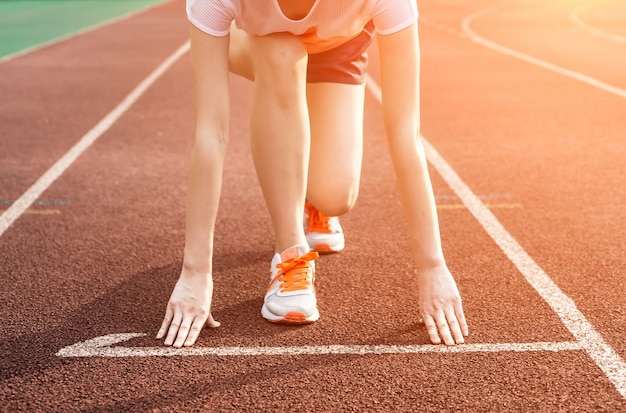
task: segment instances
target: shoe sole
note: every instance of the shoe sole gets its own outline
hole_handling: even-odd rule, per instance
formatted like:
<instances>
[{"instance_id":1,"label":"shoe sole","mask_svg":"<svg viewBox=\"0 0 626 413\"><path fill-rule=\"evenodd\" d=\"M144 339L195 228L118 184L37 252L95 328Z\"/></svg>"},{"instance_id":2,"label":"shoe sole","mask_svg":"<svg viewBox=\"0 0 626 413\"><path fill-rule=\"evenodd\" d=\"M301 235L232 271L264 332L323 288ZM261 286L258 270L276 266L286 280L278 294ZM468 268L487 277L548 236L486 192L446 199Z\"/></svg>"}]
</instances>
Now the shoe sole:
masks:
<instances>
[{"instance_id":1,"label":"shoe sole","mask_svg":"<svg viewBox=\"0 0 626 413\"><path fill-rule=\"evenodd\" d=\"M317 309L315 311L309 318L304 313L298 312L289 312L283 316L278 316L272 313L263 304L262 310L262 314L263 318L270 322L274 323L283 324L309 324L314 322L319 319L319 313Z\"/></svg>"},{"instance_id":2,"label":"shoe sole","mask_svg":"<svg viewBox=\"0 0 626 413\"><path fill-rule=\"evenodd\" d=\"M336 246L334 247L327 243L318 243L311 249L316 252L325 254L330 253L336 253L341 251L345 248L344 247L343 245Z\"/></svg>"},{"instance_id":3,"label":"shoe sole","mask_svg":"<svg viewBox=\"0 0 626 413\"><path fill-rule=\"evenodd\" d=\"M313 239L309 239L307 236L307 241L312 251L320 253L334 253L342 251L345 247L345 241L341 238L333 243L323 242L317 242Z\"/></svg>"}]
</instances>

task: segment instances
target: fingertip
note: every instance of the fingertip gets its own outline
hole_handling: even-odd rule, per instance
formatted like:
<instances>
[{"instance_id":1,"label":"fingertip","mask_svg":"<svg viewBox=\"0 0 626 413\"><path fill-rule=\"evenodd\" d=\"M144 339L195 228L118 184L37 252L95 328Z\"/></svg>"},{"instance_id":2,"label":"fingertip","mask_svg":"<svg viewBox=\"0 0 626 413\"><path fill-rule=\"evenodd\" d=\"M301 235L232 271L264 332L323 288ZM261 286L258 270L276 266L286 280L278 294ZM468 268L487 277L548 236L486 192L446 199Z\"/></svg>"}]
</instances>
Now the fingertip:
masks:
<instances>
[{"instance_id":1,"label":"fingertip","mask_svg":"<svg viewBox=\"0 0 626 413\"><path fill-rule=\"evenodd\" d=\"M438 336L435 337L431 336L430 338L432 343L438 345L442 343L442 341L440 337Z\"/></svg>"},{"instance_id":2,"label":"fingertip","mask_svg":"<svg viewBox=\"0 0 626 413\"><path fill-rule=\"evenodd\" d=\"M162 326L157 333L156 337L157 339L161 339L165 337L168 331L168 327L170 326Z\"/></svg>"},{"instance_id":3,"label":"fingertip","mask_svg":"<svg viewBox=\"0 0 626 413\"><path fill-rule=\"evenodd\" d=\"M189 334L184 341L183 346L185 347L189 347L194 345L199 337L200 329L197 329L197 325L194 325Z\"/></svg>"},{"instance_id":4,"label":"fingertip","mask_svg":"<svg viewBox=\"0 0 626 413\"><path fill-rule=\"evenodd\" d=\"M159 329L156 336L157 339L161 339L161 338L165 337L167 331L171 323L171 320L165 319Z\"/></svg>"},{"instance_id":5,"label":"fingertip","mask_svg":"<svg viewBox=\"0 0 626 413\"><path fill-rule=\"evenodd\" d=\"M206 323L206 325L210 327L211 328L216 328L221 326L221 324L220 322L215 320L212 315L210 315Z\"/></svg>"},{"instance_id":6,"label":"fingertip","mask_svg":"<svg viewBox=\"0 0 626 413\"><path fill-rule=\"evenodd\" d=\"M445 340L444 341L445 345L448 346L454 346L458 343L452 338L450 338Z\"/></svg>"},{"instance_id":7,"label":"fingertip","mask_svg":"<svg viewBox=\"0 0 626 413\"><path fill-rule=\"evenodd\" d=\"M176 332L174 331L169 331L164 342L165 345L168 346L173 346L175 342L176 336Z\"/></svg>"},{"instance_id":8,"label":"fingertip","mask_svg":"<svg viewBox=\"0 0 626 413\"><path fill-rule=\"evenodd\" d=\"M463 336L459 330L457 333L456 331L450 339L450 345L464 344L464 340Z\"/></svg>"},{"instance_id":9,"label":"fingertip","mask_svg":"<svg viewBox=\"0 0 626 413\"><path fill-rule=\"evenodd\" d=\"M439 335L437 331L432 331L430 328L429 331L429 337L432 344L436 344L437 345L442 343L442 339L440 335Z\"/></svg>"}]
</instances>

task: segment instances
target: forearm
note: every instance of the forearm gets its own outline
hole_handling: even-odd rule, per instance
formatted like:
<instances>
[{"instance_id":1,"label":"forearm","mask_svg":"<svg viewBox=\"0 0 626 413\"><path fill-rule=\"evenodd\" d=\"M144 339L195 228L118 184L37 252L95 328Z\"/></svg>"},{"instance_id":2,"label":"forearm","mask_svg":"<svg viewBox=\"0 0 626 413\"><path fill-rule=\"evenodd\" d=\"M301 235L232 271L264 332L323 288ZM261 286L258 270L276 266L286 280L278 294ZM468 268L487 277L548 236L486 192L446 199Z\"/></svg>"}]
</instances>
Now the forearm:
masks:
<instances>
[{"instance_id":1,"label":"forearm","mask_svg":"<svg viewBox=\"0 0 626 413\"><path fill-rule=\"evenodd\" d=\"M403 136L391 136L389 140L389 146L397 181L399 193L408 225L411 242L415 260L418 269L427 269L445 264L441 245L439 227L436 206L423 146L416 132L408 132Z\"/></svg>"},{"instance_id":2,"label":"forearm","mask_svg":"<svg viewBox=\"0 0 626 413\"><path fill-rule=\"evenodd\" d=\"M212 270L212 256L214 232L222 182L222 173L226 148L226 143L218 139L199 138L196 141L192 154L188 182L188 189L186 211L186 235L183 267L189 271L200 274L210 274Z\"/></svg>"},{"instance_id":3,"label":"forearm","mask_svg":"<svg viewBox=\"0 0 626 413\"><path fill-rule=\"evenodd\" d=\"M191 26L191 53L194 77L195 113L196 128L194 145L190 165L186 211L186 236L183 267L190 274L211 274L213 239L222 181L222 173L229 133L229 120L228 37L212 37Z\"/></svg>"},{"instance_id":4,"label":"forearm","mask_svg":"<svg viewBox=\"0 0 626 413\"><path fill-rule=\"evenodd\" d=\"M415 259L418 269L428 269L445 265L441 245L435 201L429 175L423 146L419 138L420 121L419 84L419 47L417 25L413 26L391 35L378 37L381 56L382 106L388 142L397 180L400 195L408 225Z\"/></svg>"}]
</instances>

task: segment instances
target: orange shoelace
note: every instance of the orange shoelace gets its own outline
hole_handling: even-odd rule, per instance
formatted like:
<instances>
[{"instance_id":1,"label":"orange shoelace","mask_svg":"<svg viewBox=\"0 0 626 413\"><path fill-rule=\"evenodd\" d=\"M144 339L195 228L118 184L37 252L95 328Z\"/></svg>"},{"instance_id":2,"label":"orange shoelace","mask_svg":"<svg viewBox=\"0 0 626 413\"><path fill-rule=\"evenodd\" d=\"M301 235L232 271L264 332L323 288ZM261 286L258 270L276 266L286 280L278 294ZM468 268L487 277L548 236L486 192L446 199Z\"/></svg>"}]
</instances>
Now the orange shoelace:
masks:
<instances>
[{"instance_id":1,"label":"orange shoelace","mask_svg":"<svg viewBox=\"0 0 626 413\"><path fill-rule=\"evenodd\" d=\"M306 232L331 233L331 230L329 224L329 217L318 210L312 204L307 202L305 206L306 213L308 217Z\"/></svg>"},{"instance_id":2,"label":"orange shoelace","mask_svg":"<svg viewBox=\"0 0 626 413\"><path fill-rule=\"evenodd\" d=\"M284 262L277 264L278 272L275 277L280 284L280 292L287 292L307 289L314 281L314 274L309 262L314 260L319 257L318 253L312 251L294 259L289 259ZM310 271L312 276L311 281L307 280Z\"/></svg>"}]
</instances>

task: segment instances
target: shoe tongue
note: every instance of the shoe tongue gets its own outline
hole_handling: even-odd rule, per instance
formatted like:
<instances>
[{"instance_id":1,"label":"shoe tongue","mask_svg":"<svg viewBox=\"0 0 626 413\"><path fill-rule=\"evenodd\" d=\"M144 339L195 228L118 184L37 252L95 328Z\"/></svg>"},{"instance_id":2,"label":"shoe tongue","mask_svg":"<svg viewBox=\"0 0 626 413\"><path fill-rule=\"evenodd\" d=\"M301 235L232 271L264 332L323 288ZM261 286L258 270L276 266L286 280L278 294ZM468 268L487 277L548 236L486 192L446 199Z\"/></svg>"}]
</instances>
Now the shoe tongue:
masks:
<instances>
[{"instance_id":1,"label":"shoe tongue","mask_svg":"<svg viewBox=\"0 0 626 413\"><path fill-rule=\"evenodd\" d=\"M307 253L308 252L308 248L304 246L294 246L287 249L280 254L281 258L281 261L284 262L290 259L294 259L299 257Z\"/></svg>"}]
</instances>

